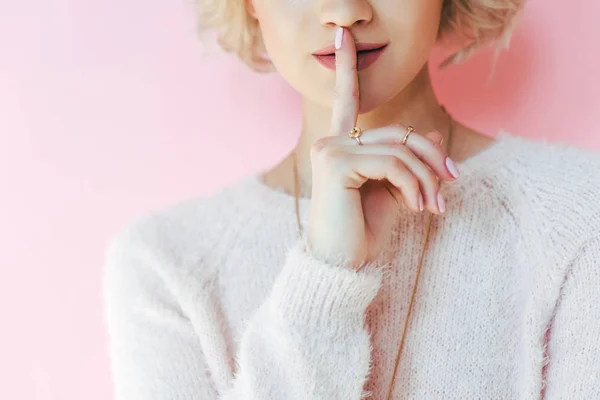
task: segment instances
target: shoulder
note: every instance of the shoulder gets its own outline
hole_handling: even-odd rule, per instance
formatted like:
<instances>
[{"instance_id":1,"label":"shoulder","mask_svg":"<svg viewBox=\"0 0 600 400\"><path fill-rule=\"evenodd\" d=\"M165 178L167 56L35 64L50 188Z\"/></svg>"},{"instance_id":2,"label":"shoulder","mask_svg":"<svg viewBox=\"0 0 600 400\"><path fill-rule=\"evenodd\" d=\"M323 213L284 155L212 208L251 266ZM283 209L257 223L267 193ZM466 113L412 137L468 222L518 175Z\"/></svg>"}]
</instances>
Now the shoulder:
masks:
<instances>
[{"instance_id":1,"label":"shoulder","mask_svg":"<svg viewBox=\"0 0 600 400\"><path fill-rule=\"evenodd\" d=\"M537 139L513 136L509 136L508 150L514 154L507 166L514 173L515 177L525 185L539 187L556 187L556 191L550 194L563 194L564 189L574 190L582 194L600 192L600 175L598 174L600 166L600 151L579 147L564 141L551 141L547 139Z\"/></svg>"},{"instance_id":2,"label":"shoulder","mask_svg":"<svg viewBox=\"0 0 600 400\"><path fill-rule=\"evenodd\" d=\"M575 252L586 242L600 234L600 152L570 144L564 141L551 141L547 139L537 139L509 136L509 149L514 153L503 170L514 180L533 213L540 235L548 241L548 245L566 256Z\"/></svg>"},{"instance_id":3,"label":"shoulder","mask_svg":"<svg viewBox=\"0 0 600 400\"><path fill-rule=\"evenodd\" d=\"M216 191L211 195L186 199L159 209L146 212L135 217L114 233L109 239L105 254L105 268L107 273L114 274L125 273L125 269L144 269L165 278L177 276L184 277L193 274L212 275L215 271L210 269L215 264L202 262L228 232L230 226L236 224L240 211L238 206L242 180Z\"/></svg>"}]
</instances>

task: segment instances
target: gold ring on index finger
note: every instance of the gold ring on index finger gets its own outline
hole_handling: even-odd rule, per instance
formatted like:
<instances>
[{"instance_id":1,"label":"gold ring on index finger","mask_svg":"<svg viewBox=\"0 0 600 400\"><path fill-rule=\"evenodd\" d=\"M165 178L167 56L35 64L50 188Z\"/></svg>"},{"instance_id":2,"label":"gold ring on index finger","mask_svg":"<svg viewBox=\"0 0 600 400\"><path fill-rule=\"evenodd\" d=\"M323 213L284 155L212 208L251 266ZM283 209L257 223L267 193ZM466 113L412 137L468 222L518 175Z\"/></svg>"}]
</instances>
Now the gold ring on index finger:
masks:
<instances>
[{"instance_id":1,"label":"gold ring on index finger","mask_svg":"<svg viewBox=\"0 0 600 400\"><path fill-rule=\"evenodd\" d=\"M362 130L360 127L354 126L356 127L353 127L349 134L349 137L355 139L359 145L363 145L362 140L361 142L360 137L362 134Z\"/></svg>"},{"instance_id":2,"label":"gold ring on index finger","mask_svg":"<svg viewBox=\"0 0 600 400\"><path fill-rule=\"evenodd\" d=\"M411 126L408 126L407 129L407 131L402 141L402 143L404 146L410 134L416 130Z\"/></svg>"}]
</instances>

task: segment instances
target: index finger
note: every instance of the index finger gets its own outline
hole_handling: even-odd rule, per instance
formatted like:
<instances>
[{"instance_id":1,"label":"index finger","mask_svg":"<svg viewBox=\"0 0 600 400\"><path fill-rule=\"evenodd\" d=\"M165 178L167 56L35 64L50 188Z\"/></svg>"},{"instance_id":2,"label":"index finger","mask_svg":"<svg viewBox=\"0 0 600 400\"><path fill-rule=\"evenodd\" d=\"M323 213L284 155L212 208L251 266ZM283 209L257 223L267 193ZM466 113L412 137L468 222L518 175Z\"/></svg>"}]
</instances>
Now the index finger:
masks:
<instances>
[{"instance_id":1,"label":"index finger","mask_svg":"<svg viewBox=\"0 0 600 400\"><path fill-rule=\"evenodd\" d=\"M336 33L335 46L336 79L333 99L331 129L331 135L342 135L350 132L355 125L358 116L359 104L359 88L357 70L357 59L355 42L349 30L342 27L339 27Z\"/></svg>"}]
</instances>

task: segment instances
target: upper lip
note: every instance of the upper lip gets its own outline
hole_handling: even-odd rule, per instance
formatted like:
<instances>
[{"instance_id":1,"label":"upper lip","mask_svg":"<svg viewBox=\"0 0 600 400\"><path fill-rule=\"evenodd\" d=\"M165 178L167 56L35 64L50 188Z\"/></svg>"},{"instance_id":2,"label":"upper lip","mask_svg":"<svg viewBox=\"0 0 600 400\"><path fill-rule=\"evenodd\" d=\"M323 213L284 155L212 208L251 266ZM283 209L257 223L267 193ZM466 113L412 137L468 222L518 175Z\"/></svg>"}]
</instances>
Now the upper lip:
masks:
<instances>
[{"instance_id":1,"label":"upper lip","mask_svg":"<svg viewBox=\"0 0 600 400\"><path fill-rule=\"evenodd\" d=\"M387 43L357 43L356 48L357 52L369 50L378 49L383 47L387 45ZM314 52L313 55L320 56L327 55L331 55L335 54L335 45L331 45Z\"/></svg>"}]
</instances>

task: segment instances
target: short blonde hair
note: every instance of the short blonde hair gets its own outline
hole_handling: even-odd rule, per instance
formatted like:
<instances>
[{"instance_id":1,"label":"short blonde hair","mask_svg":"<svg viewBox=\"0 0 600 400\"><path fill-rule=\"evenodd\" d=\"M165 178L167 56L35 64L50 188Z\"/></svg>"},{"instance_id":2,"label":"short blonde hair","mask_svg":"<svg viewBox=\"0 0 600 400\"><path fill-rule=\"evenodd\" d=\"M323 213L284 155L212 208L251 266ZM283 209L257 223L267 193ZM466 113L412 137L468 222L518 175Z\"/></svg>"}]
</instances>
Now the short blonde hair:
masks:
<instances>
[{"instance_id":1,"label":"short blonde hair","mask_svg":"<svg viewBox=\"0 0 600 400\"><path fill-rule=\"evenodd\" d=\"M441 68L467 60L481 47L492 42L496 42L495 58L503 47L508 49L514 28L523 8L525 0L444 0L441 16L438 38L445 43L468 43L443 61L439 66ZM246 0L194 0L198 18L197 27L201 39L207 31L216 31L217 44L225 51L236 55L253 70L261 71L265 61L262 59L264 48L258 22L246 9Z\"/></svg>"}]
</instances>

